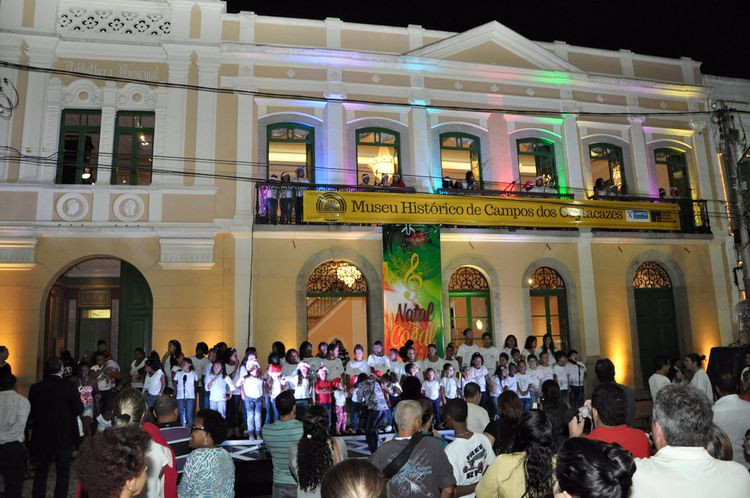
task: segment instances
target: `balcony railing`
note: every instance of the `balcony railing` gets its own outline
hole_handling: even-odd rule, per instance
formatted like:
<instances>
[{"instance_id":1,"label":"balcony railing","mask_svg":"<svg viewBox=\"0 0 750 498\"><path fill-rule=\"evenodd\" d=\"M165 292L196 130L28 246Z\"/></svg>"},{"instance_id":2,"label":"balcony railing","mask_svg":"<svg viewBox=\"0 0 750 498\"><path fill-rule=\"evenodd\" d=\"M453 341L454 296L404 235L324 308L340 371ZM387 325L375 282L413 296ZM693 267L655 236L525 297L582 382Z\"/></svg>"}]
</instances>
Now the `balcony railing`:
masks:
<instances>
[{"instance_id":1,"label":"balcony railing","mask_svg":"<svg viewBox=\"0 0 750 498\"><path fill-rule=\"evenodd\" d=\"M347 185L265 182L256 184L255 224L302 224L302 195L305 190L357 192L376 192L409 194L417 192L414 187L400 188L352 186ZM615 195L617 196L591 196L593 200L611 201L669 203L678 204L681 228L677 233L706 234L711 233L706 201L687 198L673 198L663 199L640 196ZM446 195L475 196L492 196L518 198L540 198L574 200L574 194L565 194L541 192L486 190L437 189L436 193ZM560 230L577 230L577 228L561 227L553 229ZM622 231L617 229L593 229L597 231ZM514 230L523 227L505 227ZM637 230L643 232L650 232L653 230ZM543 231L550 228L538 228ZM313 224L326 225L322 222ZM487 228L504 228L493 226Z\"/></svg>"}]
</instances>

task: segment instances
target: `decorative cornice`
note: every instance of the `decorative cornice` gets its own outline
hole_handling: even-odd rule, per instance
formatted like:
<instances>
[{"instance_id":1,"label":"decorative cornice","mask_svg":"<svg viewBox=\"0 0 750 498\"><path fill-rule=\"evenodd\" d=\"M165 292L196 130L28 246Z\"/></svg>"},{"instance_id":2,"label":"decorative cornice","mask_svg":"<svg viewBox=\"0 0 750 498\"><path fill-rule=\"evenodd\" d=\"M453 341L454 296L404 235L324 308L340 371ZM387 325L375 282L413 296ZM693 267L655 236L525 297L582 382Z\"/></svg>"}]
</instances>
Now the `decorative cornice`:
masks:
<instances>
[{"instance_id":1,"label":"decorative cornice","mask_svg":"<svg viewBox=\"0 0 750 498\"><path fill-rule=\"evenodd\" d=\"M189 238L160 238L160 245L161 250L160 267L171 269L211 269L214 265L213 251L214 245L214 238L191 239Z\"/></svg>"},{"instance_id":2,"label":"decorative cornice","mask_svg":"<svg viewBox=\"0 0 750 498\"><path fill-rule=\"evenodd\" d=\"M16 239L0 239L0 270L31 270L35 265L35 247L37 243L37 238L20 238Z\"/></svg>"}]
</instances>

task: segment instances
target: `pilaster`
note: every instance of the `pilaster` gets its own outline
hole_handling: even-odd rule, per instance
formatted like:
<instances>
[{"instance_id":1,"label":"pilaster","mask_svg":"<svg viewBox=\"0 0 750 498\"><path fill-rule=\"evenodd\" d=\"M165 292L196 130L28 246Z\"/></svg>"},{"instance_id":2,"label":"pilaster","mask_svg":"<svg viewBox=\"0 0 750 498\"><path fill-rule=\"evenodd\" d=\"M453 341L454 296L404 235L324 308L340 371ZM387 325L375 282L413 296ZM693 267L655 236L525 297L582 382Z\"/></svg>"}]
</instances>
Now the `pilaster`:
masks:
<instances>
[{"instance_id":1,"label":"pilaster","mask_svg":"<svg viewBox=\"0 0 750 498\"><path fill-rule=\"evenodd\" d=\"M646 118L638 116L628 118L631 125L630 134L634 165L636 190L635 195L656 196L658 193L655 176L651 170L649 161L645 134L643 128L643 124Z\"/></svg>"}]
</instances>

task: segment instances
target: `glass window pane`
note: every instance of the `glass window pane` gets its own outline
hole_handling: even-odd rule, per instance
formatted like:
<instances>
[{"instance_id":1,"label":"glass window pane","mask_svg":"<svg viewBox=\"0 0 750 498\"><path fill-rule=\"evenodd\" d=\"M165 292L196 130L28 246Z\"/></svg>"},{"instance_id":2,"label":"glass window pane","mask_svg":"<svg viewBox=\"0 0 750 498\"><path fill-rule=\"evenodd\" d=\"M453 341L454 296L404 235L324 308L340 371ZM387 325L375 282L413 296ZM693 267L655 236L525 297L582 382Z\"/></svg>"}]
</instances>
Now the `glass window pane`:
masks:
<instances>
[{"instance_id":1,"label":"glass window pane","mask_svg":"<svg viewBox=\"0 0 750 498\"><path fill-rule=\"evenodd\" d=\"M282 142L269 142L268 147L269 175L276 175L281 180L281 174L285 172L289 174L292 180L295 176L295 170L299 167L305 167L307 164L307 158L308 148L305 143Z\"/></svg>"},{"instance_id":2,"label":"glass window pane","mask_svg":"<svg viewBox=\"0 0 750 498\"><path fill-rule=\"evenodd\" d=\"M538 336L542 336L547 333L546 324L546 317L542 316L543 317L531 317L531 331L532 335Z\"/></svg>"},{"instance_id":3,"label":"glass window pane","mask_svg":"<svg viewBox=\"0 0 750 498\"><path fill-rule=\"evenodd\" d=\"M365 173L369 174L374 181L379 182L383 174L387 174L390 178L397 170L397 157L396 148L391 146L361 145L357 145L357 159L359 178Z\"/></svg>"},{"instance_id":4,"label":"glass window pane","mask_svg":"<svg viewBox=\"0 0 750 498\"><path fill-rule=\"evenodd\" d=\"M466 317L468 314L468 310L466 298L460 297L456 298L451 298L450 300L451 306L454 316L461 317Z\"/></svg>"},{"instance_id":5,"label":"glass window pane","mask_svg":"<svg viewBox=\"0 0 750 498\"><path fill-rule=\"evenodd\" d=\"M609 163L606 159L592 159L591 164L592 177L595 181L600 178L605 181L610 178Z\"/></svg>"},{"instance_id":6,"label":"glass window pane","mask_svg":"<svg viewBox=\"0 0 750 498\"><path fill-rule=\"evenodd\" d=\"M75 112L65 112L64 115L64 125L68 125L75 126L80 124L80 114Z\"/></svg>"},{"instance_id":7,"label":"glass window pane","mask_svg":"<svg viewBox=\"0 0 750 498\"><path fill-rule=\"evenodd\" d=\"M656 163L655 167L657 179L657 184L658 188L663 189L669 194L670 188L670 180L669 176L668 167L666 163Z\"/></svg>"},{"instance_id":8,"label":"glass window pane","mask_svg":"<svg viewBox=\"0 0 750 498\"><path fill-rule=\"evenodd\" d=\"M285 139L287 138L288 130L287 128L273 128L271 131L271 137L277 139Z\"/></svg>"},{"instance_id":9,"label":"glass window pane","mask_svg":"<svg viewBox=\"0 0 750 498\"><path fill-rule=\"evenodd\" d=\"M99 143L99 132L95 133L87 133L85 137L83 165L83 175L91 175L87 178L82 177L82 183L96 183L96 169L98 161Z\"/></svg>"},{"instance_id":10,"label":"glass window pane","mask_svg":"<svg viewBox=\"0 0 750 498\"><path fill-rule=\"evenodd\" d=\"M309 130L297 128L296 127L293 131L293 137L294 139L303 140L307 139L309 135Z\"/></svg>"},{"instance_id":11,"label":"glass window pane","mask_svg":"<svg viewBox=\"0 0 750 498\"><path fill-rule=\"evenodd\" d=\"M531 316L545 315L546 311L545 302L545 296L530 296L531 310Z\"/></svg>"},{"instance_id":12,"label":"glass window pane","mask_svg":"<svg viewBox=\"0 0 750 498\"><path fill-rule=\"evenodd\" d=\"M465 180L467 172L472 170L471 154L467 151L459 150L445 150L441 150L441 159L442 173L443 177L447 176L454 180Z\"/></svg>"},{"instance_id":13,"label":"glass window pane","mask_svg":"<svg viewBox=\"0 0 750 498\"><path fill-rule=\"evenodd\" d=\"M667 152L663 150L658 150L656 151L655 152L655 161L658 162L662 162L666 163L667 161Z\"/></svg>"},{"instance_id":14,"label":"glass window pane","mask_svg":"<svg viewBox=\"0 0 750 498\"><path fill-rule=\"evenodd\" d=\"M133 125L133 117L134 116L125 114L126 115L120 114L118 117L118 126L123 127L132 127Z\"/></svg>"},{"instance_id":15,"label":"glass window pane","mask_svg":"<svg viewBox=\"0 0 750 498\"><path fill-rule=\"evenodd\" d=\"M462 137L462 148L468 149L472 147L474 143L474 139L467 137Z\"/></svg>"},{"instance_id":16,"label":"glass window pane","mask_svg":"<svg viewBox=\"0 0 750 498\"><path fill-rule=\"evenodd\" d=\"M155 124L155 115L152 113L146 113L148 114L144 114L140 115L140 126L144 128L154 128Z\"/></svg>"},{"instance_id":17,"label":"glass window pane","mask_svg":"<svg viewBox=\"0 0 750 498\"><path fill-rule=\"evenodd\" d=\"M559 336L561 328L560 325L560 317L556 315L552 315L551 317L550 315L551 332L553 335L557 335ZM560 344L558 340L555 340L556 344Z\"/></svg>"},{"instance_id":18,"label":"glass window pane","mask_svg":"<svg viewBox=\"0 0 750 498\"><path fill-rule=\"evenodd\" d=\"M558 307L558 303L559 297L557 296L550 296L549 298L549 302L550 314L555 315L559 314Z\"/></svg>"},{"instance_id":19,"label":"glass window pane","mask_svg":"<svg viewBox=\"0 0 750 498\"><path fill-rule=\"evenodd\" d=\"M395 144L396 140L396 136L390 133L382 132L380 134L380 143L387 144Z\"/></svg>"},{"instance_id":20,"label":"glass window pane","mask_svg":"<svg viewBox=\"0 0 750 498\"><path fill-rule=\"evenodd\" d=\"M375 132L373 131L368 131L364 132L359 132L358 137L358 141L361 143L375 143Z\"/></svg>"},{"instance_id":21,"label":"glass window pane","mask_svg":"<svg viewBox=\"0 0 750 498\"><path fill-rule=\"evenodd\" d=\"M64 184L75 184L77 181L77 173L78 151L80 136L78 133L71 132L65 133L63 142L62 173L61 182Z\"/></svg>"},{"instance_id":22,"label":"glass window pane","mask_svg":"<svg viewBox=\"0 0 750 498\"><path fill-rule=\"evenodd\" d=\"M443 138L442 142L442 146L445 147L457 147L457 138L453 136L451 136Z\"/></svg>"},{"instance_id":23,"label":"glass window pane","mask_svg":"<svg viewBox=\"0 0 750 498\"><path fill-rule=\"evenodd\" d=\"M534 151L534 144L531 142L518 142L518 149L519 153L533 153Z\"/></svg>"},{"instance_id":24,"label":"glass window pane","mask_svg":"<svg viewBox=\"0 0 750 498\"><path fill-rule=\"evenodd\" d=\"M487 297L471 297L470 299L472 314L473 317L486 318L487 316Z\"/></svg>"},{"instance_id":25,"label":"glass window pane","mask_svg":"<svg viewBox=\"0 0 750 498\"><path fill-rule=\"evenodd\" d=\"M101 120L101 114L99 113L88 113L87 124L89 126L100 126Z\"/></svg>"}]
</instances>

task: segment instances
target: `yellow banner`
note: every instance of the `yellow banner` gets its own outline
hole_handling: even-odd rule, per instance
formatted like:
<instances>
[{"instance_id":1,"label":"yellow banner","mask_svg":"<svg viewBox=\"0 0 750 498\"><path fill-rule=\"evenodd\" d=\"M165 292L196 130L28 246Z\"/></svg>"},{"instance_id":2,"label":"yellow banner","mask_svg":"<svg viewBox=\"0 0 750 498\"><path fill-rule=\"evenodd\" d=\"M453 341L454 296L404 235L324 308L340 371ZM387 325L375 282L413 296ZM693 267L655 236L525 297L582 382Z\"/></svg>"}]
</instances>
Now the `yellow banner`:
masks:
<instances>
[{"instance_id":1,"label":"yellow banner","mask_svg":"<svg viewBox=\"0 0 750 498\"><path fill-rule=\"evenodd\" d=\"M679 210L677 204L665 203L544 199L532 198L468 196L455 195L328 191L309 190L304 192L304 222L395 224L430 224L488 226L513 226L557 228L575 227L648 230L680 230Z\"/></svg>"}]
</instances>

